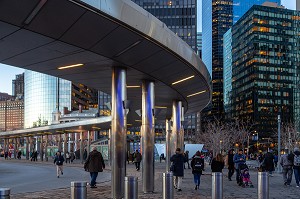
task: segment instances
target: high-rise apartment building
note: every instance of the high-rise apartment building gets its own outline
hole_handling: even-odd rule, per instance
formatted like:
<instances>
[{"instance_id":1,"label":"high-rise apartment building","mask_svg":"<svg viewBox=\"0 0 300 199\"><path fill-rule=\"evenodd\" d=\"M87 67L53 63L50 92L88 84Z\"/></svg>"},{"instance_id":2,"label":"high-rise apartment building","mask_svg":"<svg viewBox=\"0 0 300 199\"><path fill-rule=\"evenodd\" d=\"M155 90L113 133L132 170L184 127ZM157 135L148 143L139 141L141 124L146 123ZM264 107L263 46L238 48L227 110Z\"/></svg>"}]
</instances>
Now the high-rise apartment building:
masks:
<instances>
[{"instance_id":1,"label":"high-rise apartment building","mask_svg":"<svg viewBox=\"0 0 300 199\"><path fill-rule=\"evenodd\" d=\"M23 129L24 121L24 101L22 100L7 100L3 101L0 101L0 132L5 131L10 131L14 130Z\"/></svg>"},{"instance_id":2,"label":"high-rise apartment building","mask_svg":"<svg viewBox=\"0 0 300 199\"><path fill-rule=\"evenodd\" d=\"M12 79L12 95L15 97L23 98L24 94L24 73L20 74L19 73L13 81Z\"/></svg>"},{"instance_id":3,"label":"high-rise apartment building","mask_svg":"<svg viewBox=\"0 0 300 199\"><path fill-rule=\"evenodd\" d=\"M281 5L281 0L233 0L233 23L236 23L250 8L254 5L261 5L266 2L273 2L279 4L277 5Z\"/></svg>"},{"instance_id":4,"label":"high-rise apartment building","mask_svg":"<svg viewBox=\"0 0 300 199\"><path fill-rule=\"evenodd\" d=\"M253 128L263 137L270 136L277 131L277 115L280 114L283 123L294 121L299 121L300 112L299 110L300 106L299 101L300 96L299 79L300 60L299 56L300 48L300 38L299 34L300 30L300 12L286 9L269 4L269 6L262 6L254 5L232 28L232 117L249 120L254 124Z\"/></svg>"},{"instance_id":5,"label":"high-rise apartment building","mask_svg":"<svg viewBox=\"0 0 300 199\"><path fill-rule=\"evenodd\" d=\"M197 20L197 0L178 0L174 1L168 0L131 0L152 14L161 21L165 23L169 29L170 29L181 38L194 49L195 52L197 52L197 26L196 28Z\"/></svg>"}]
</instances>

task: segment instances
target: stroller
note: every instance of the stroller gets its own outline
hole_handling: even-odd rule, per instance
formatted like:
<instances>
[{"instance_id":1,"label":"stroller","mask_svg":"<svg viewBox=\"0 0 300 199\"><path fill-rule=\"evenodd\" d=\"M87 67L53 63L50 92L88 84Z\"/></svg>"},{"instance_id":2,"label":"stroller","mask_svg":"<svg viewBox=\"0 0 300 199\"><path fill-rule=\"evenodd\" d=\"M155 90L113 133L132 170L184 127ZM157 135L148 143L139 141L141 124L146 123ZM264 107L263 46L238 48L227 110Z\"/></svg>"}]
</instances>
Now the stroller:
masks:
<instances>
[{"instance_id":1,"label":"stroller","mask_svg":"<svg viewBox=\"0 0 300 199\"><path fill-rule=\"evenodd\" d=\"M252 187L254 187L252 181L250 179L249 169L247 165L245 164L240 164L239 167L240 176L240 180L238 181L240 181L239 185L245 188L246 187L254 188Z\"/></svg>"}]
</instances>

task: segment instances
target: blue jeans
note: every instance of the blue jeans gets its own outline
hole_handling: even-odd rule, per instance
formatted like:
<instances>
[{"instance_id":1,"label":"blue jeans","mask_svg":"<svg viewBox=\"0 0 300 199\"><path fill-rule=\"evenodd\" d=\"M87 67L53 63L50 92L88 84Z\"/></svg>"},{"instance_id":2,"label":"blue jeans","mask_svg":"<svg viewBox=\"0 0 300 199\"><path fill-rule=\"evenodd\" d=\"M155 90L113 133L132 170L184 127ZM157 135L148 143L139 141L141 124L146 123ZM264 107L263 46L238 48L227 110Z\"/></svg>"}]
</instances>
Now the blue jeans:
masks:
<instances>
[{"instance_id":1,"label":"blue jeans","mask_svg":"<svg viewBox=\"0 0 300 199\"><path fill-rule=\"evenodd\" d=\"M90 172L91 181L90 186L92 186L96 185L96 181L98 174L98 172Z\"/></svg>"},{"instance_id":2,"label":"blue jeans","mask_svg":"<svg viewBox=\"0 0 300 199\"><path fill-rule=\"evenodd\" d=\"M195 185L198 185L199 187L200 183L200 180L201 174L193 174L194 176L194 181Z\"/></svg>"},{"instance_id":3,"label":"blue jeans","mask_svg":"<svg viewBox=\"0 0 300 199\"><path fill-rule=\"evenodd\" d=\"M296 183L299 187L300 177L300 168L294 168L294 174L296 182Z\"/></svg>"}]
</instances>

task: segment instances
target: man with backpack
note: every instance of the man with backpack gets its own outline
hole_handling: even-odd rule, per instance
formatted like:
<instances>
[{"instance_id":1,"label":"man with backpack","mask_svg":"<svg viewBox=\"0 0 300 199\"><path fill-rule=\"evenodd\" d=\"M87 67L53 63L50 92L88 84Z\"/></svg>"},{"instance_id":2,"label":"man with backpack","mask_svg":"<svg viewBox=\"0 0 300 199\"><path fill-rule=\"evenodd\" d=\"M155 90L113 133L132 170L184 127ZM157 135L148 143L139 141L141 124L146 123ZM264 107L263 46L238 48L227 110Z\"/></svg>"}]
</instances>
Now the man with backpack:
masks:
<instances>
[{"instance_id":1,"label":"man with backpack","mask_svg":"<svg viewBox=\"0 0 300 199\"><path fill-rule=\"evenodd\" d=\"M296 184L296 187L299 187L300 179L300 153L299 148L294 148L294 152L293 165L294 174L297 186Z\"/></svg>"},{"instance_id":2,"label":"man with backpack","mask_svg":"<svg viewBox=\"0 0 300 199\"><path fill-rule=\"evenodd\" d=\"M191 163L192 171L192 172L194 176L195 190L199 189L200 183L200 178L202 174L202 172L204 169L204 160L205 159L201 158L201 154L198 150L192 159Z\"/></svg>"}]
</instances>

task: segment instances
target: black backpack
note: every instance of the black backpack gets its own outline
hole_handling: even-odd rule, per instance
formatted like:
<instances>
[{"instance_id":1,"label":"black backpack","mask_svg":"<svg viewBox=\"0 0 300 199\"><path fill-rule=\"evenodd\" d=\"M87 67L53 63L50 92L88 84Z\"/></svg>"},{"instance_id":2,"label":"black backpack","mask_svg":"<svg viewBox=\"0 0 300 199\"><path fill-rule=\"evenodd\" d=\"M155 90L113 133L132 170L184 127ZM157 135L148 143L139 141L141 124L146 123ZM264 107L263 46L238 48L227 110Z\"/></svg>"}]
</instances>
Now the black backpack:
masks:
<instances>
[{"instance_id":1,"label":"black backpack","mask_svg":"<svg viewBox=\"0 0 300 199\"><path fill-rule=\"evenodd\" d=\"M203 166L203 160L200 158L195 158L193 168L195 171L202 171L203 169L204 164Z\"/></svg>"}]
</instances>

